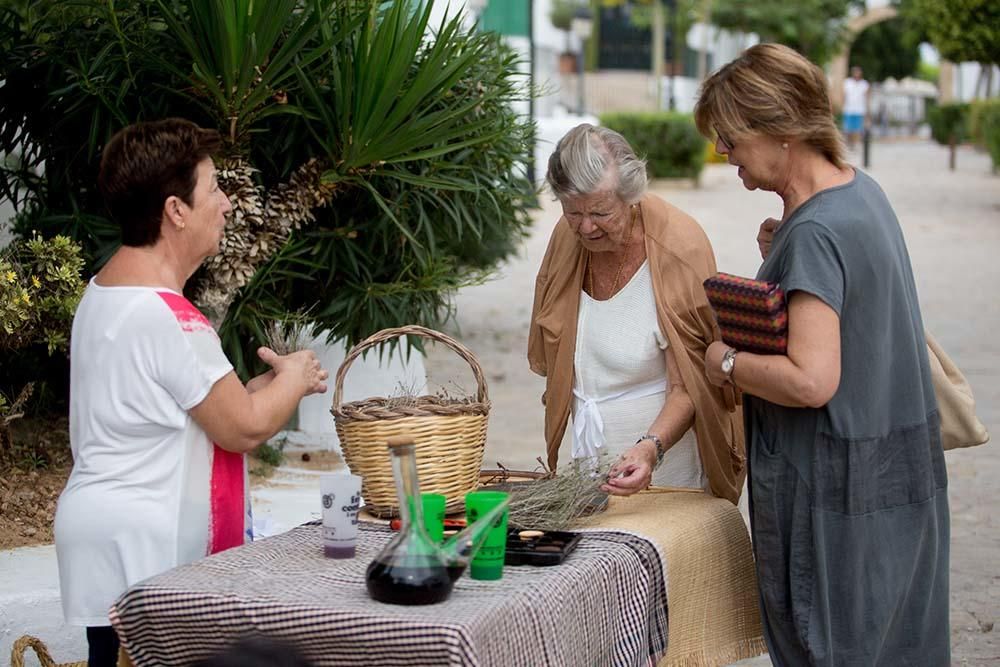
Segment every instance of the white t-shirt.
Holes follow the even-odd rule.
[[[863,79],[859,80],[850,77],[844,81],[844,104],[843,111],[845,114],[858,115],[863,115],[867,112],[866,95],[869,89],[869,83]]]
[[[589,427],[579,423],[589,409],[598,411],[603,435],[601,445],[615,458],[634,445],[637,438],[646,433],[663,407],[668,393],[669,382],[665,352],[668,345],[659,328],[649,265],[646,261],[621,291],[604,301],[595,300],[582,290],[580,298],[574,366],[574,439],[578,428],[584,430]],[[689,431],[668,450],[661,465],[653,472],[653,485],[697,488],[708,488],[693,432]],[[574,441],[574,450],[584,455],[589,448],[579,448]],[[646,389],[659,385],[659,390]]]
[[[213,385],[232,370],[213,327],[189,301],[169,289],[145,287],[102,287],[91,280],[74,317],[71,342],[70,434],[74,465],[66,487],[59,500],[54,527],[64,614],[69,625],[109,626],[108,611],[115,600],[133,583],[245,541],[248,536],[249,512],[245,459],[216,447],[187,411],[204,401]]]

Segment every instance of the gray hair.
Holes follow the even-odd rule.
[[[615,192],[620,199],[629,204],[639,201],[646,192],[648,181],[645,160],[638,158],[627,140],[619,133],[604,127],[582,124],[569,131],[558,143],[549,160],[546,180],[556,198],[594,193],[604,179],[609,169],[613,167],[616,178]]]

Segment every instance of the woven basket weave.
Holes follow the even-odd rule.
[[[25,663],[25,654],[29,648],[34,651],[41,667],[87,667],[87,661],[83,661],[57,664],[52,658],[45,644],[38,638],[29,635],[25,635],[14,641],[12,645],[10,663],[12,667],[24,667]]]
[[[46,645],[38,638],[28,635],[24,635],[12,643],[10,667],[25,667],[25,655],[29,648],[33,650],[41,667],[87,667],[88,661],[81,661],[66,663],[56,663],[52,658]],[[117,662],[117,667],[134,667],[134,665],[124,650],[120,647]]]
[[[444,494],[447,498],[446,512],[463,508],[464,494],[477,488],[486,439],[488,414],[490,406],[485,378],[479,362],[468,349],[445,334],[416,325],[409,325],[380,331],[354,346],[346,356],[336,375],[332,412],[345,460],[352,473],[362,477],[362,494],[368,512],[380,518],[398,517],[396,490],[386,442],[391,436],[410,435],[415,439],[417,465],[421,492]],[[444,343],[470,365],[478,385],[476,396],[463,399],[453,399],[427,395],[418,397],[390,398],[378,397],[342,404],[344,379],[353,361],[366,349],[405,335],[416,335]]]

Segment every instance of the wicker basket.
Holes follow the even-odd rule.
[[[362,476],[362,494],[368,512],[381,518],[398,516],[395,484],[386,442],[392,436],[411,435],[416,443],[417,468],[422,492],[444,494],[448,499],[446,511],[451,512],[463,508],[464,494],[477,488],[486,439],[488,414],[490,406],[486,382],[480,364],[469,350],[445,334],[415,325],[380,331],[354,346],[346,356],[336,375],[332,412],[345,460],[352,473]],[[350,365],[364,350],[404,335],[415,335],[442,342],[466,361],[471,367],[478,385],[477,396],[464,399],[449,399],[427,395],[405,400],[375,397],[342,405],[343,382]]]

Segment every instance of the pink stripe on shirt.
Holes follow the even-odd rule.
[[[244,543],[244,514],[246,510],[244,455],[227,451],[212,442],[212,468],[210,482],[210,516],[208,530],[208,553],[212,554]],[[172,292],[158,291],[157,293],[174,314],[182,330],[189,333],[208,332],[215,336],[215,331],[208,319],[187,299]]]
[[[244,475],[244,458],[243,454],[226,451],[213,442],[213,457],[210,494],[211,504],[210,533],[209,554],[216,553],[244,543],[245,482]]]
[[[206,317],[188,300],[184,297],[171,292],[156,292],[168,306],[174,314],[183,331],[189,332],[207,329],[212,329],[212,326]]]

